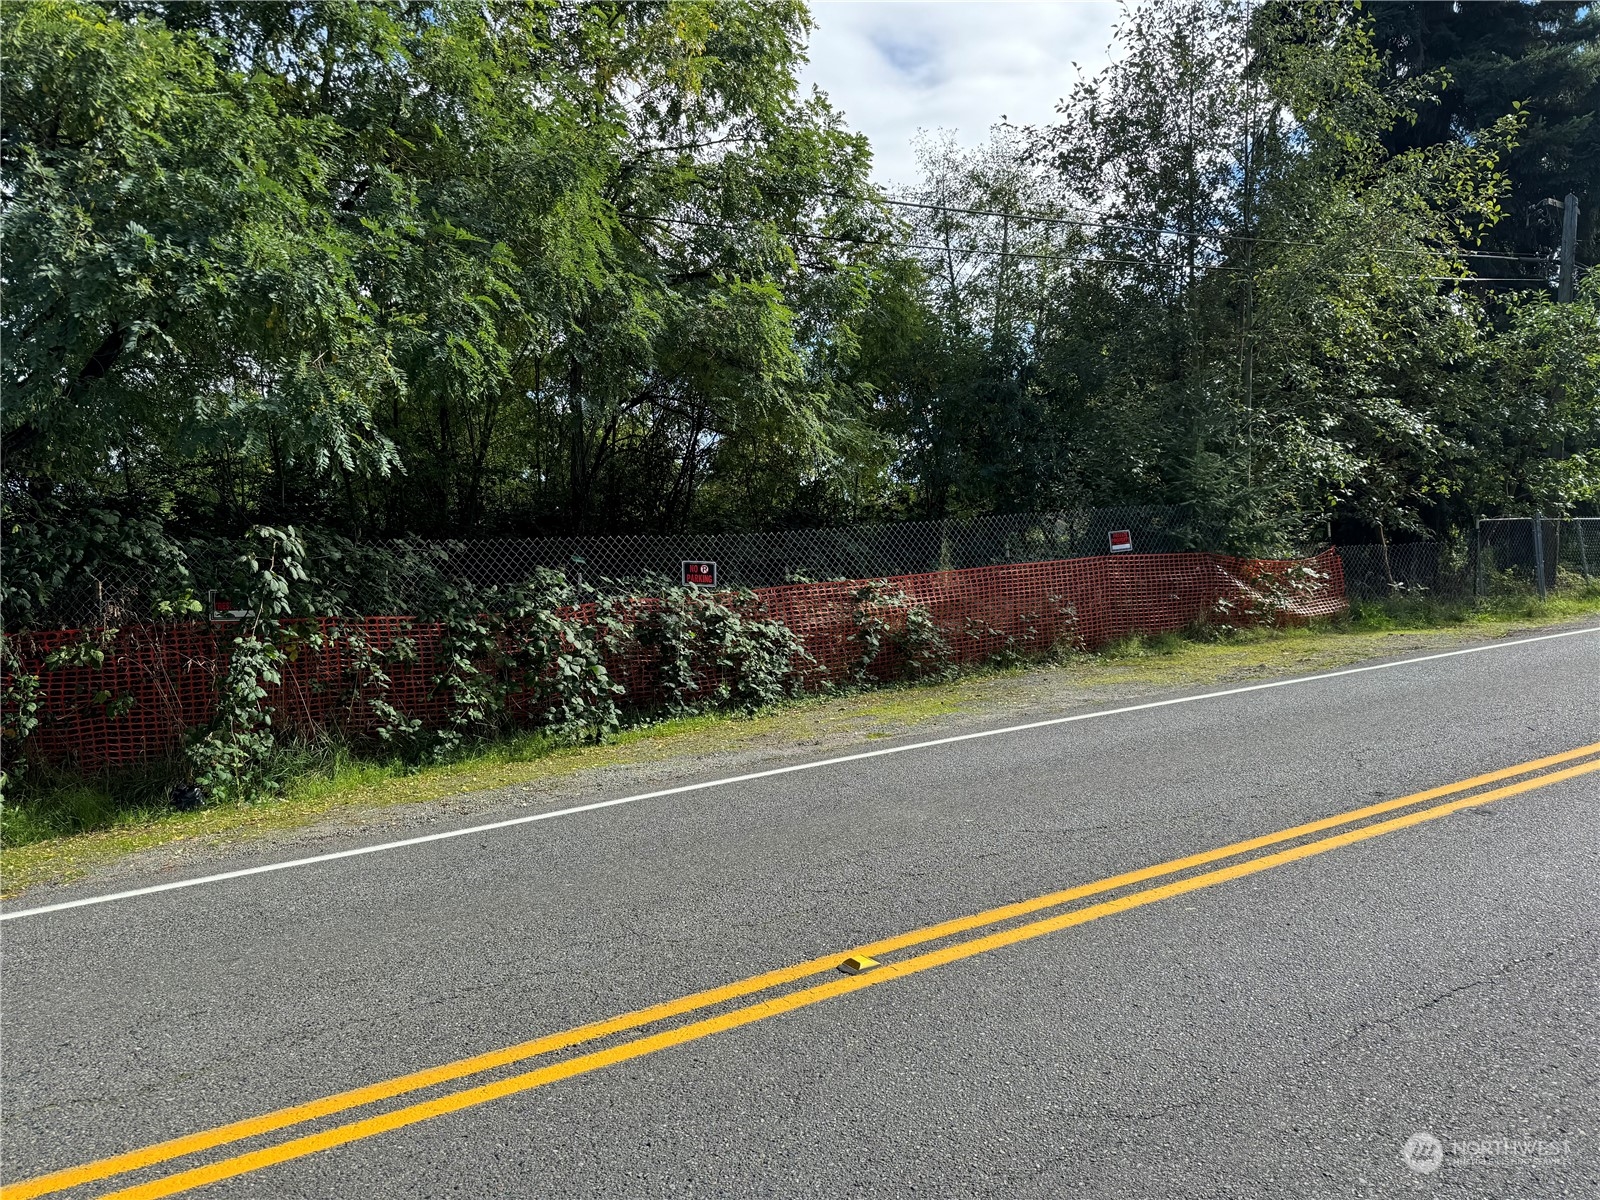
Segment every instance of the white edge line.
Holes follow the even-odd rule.
[[[2,922],[328,862],[489,832],[639,802],[913,751],[1100,718],[1350,676],[1363,673],[1574,636],[1600,633],[1600,626],[1555,633],[1316,674],[1054,718],[833,757],[690,784],[409,838],[30,908],[0,912]]]

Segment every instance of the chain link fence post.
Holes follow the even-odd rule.
[[[1543,602],[1547,600],[1547,587],[1545,573],[1545,564],[1542,511],[1536,511],[1533,520],[1533,541],[1535,573],[1539,600]]]
[[[1483,516],[1479,513],[1475,522],[1474,555],[1474,599],[1482,600],[1483,595]]]

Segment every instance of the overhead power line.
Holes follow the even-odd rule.
[[[1319,249],[1334,249],[1330,244],[1216,231],[1190,230],[1169,226],[1131,224],[1084,218],[1076,218],[1019,211],[989,210],[888,198],[883,198],[882,203],[927,211],[942,212],[1118,231],[1155,233],[1160,235],[1241,241],[1263,244]],[[1545,256],[1504,254],[1456,250],[1450,253],[1455,257],[1548,263],[1553,260]],[[1374,247],[1375,252],[1437,257],[1445,252],[1406,247]]]
[[[1100,218],[1063,216],[1025,210],[995,210],[882,196],[869,198],[824,187],[810,194],[874,205],[879,204],[901,208],[1120,232],[1150,233],[1162,236],[1243,242],[1259,245],[1277,245],[1310,249],[1333,250],[1342,248],[1327,243],[1212,230],[1194,230],[1171,226],[1108,221]],[[1377,246],[1368,248],[1370,252],[1425,257],[1449,257],[1539,264],[1555,267],[1555,256],[1510,254],[1461,250],[1431,250],[1412,247],[1392,247]],[[767,183],[768,190],[798,192],[799,188],[785,188],[780,184]]]
[[[1074,217],[1020,210],[996,210],[879,196],[870,200],[840,191],[821,189],[816,194],[841,199],[933,212],[939,212],[1124,232],[1140,232],[1166,236],[1229,241],[1247,241],[1259,245],[1278,245],[1314,249],[1338,249],[1327,243],[1209,230],[1194,230],[1171,226],[1108,221],[1100,218]],[[1554,261],[1550,256],[1509,254],[1455,250],[1448,253],[1454,257],[1549,264]],[[1443,256],[1446,252],[1407,247],[1378,247],[1369,248],[1374,252],[1428,257]]]
[[[897,248],[936,253],[999,255],[1001,250],[982,246],[952,246],[904,241],[890,238],[868,239],[810,231],[794,233],[796,239],[811,239],[870,248]],[[733,233],[747,232],[750,227],[683,217],[637,217],[633,218],[651,223],[672,224],[706,228]],[[1006,257],[1031,260],[1081,263],[1086,261],[1083,255],[1045,254],[1006,249]],[[1149,265],[1149,259],[1121,258],[1107,258],[1096,256],[1089,262],[1141,266]],[[1236,269],[1219,264],[1216,269]]]
[[[1045,254],[977,245],[946,245],[903,241],[891,238],[869,239],[812,231],[796,232],[794,237],[868,248],[897,248],[930,253],[999,256],[1031,261],[1069,263],[1081,266],[1102,265],[1150,266],[1151,259],[1117,258],[1078,254]],[[1519,276],[1430,275],[1417,277],[1431,281],[1467,283],[1519,283],[1531,286],[1550,286],[1549,281]],[[634,219],[650,223],[682,225],[735,233],[747,232],[750,227],[683,217],[645,217],[636,215]],[[1214,262],[1205,266],[1206,271],[1244,271],[1243,267]]]

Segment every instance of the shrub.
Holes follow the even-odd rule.
[[[945,635],[926,607],[918,604],[902,590],[890,586],[884,579],[866,583],[852,594],[852,631],[849,638],[856,650],[852,673],[857,683],[865,684],[898,665],[903,676],[913,679],[946,678],[954,672],[954,653]]]
[[[661,692],[669,712],[684,714],[724,705],[748,711],[801,693],[807,668],[815,662],[795,633],[785,625],[769,617],[755,592],[744,590],[712,592],[690,587],[662,586],[658,598],[636,604],[635,630],[638,643],[657,652]]]

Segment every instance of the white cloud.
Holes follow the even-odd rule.
[[[915,180],[915,161],[910,144],[918,129],[953,129],[964,145],[984,142],[990,126],[1005,117],[1019,125],[1046,123],[1078,74],[1074,63],[1091,73],[1108,62],[1108,48],[1120,7],[1112,2],[1054,3],[882,3],[824,2],[812,4],[814,29],[802,85],[818,84],[844,113],[849,126],[871,137],[879,182],[894,184]]]

